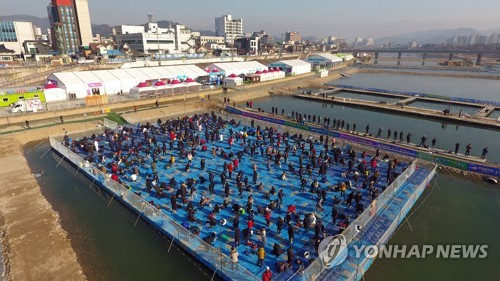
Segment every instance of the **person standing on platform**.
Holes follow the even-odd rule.
[[[365,130],[366,128],[365,133],[367,135],[368,135],[370,128],[369,124],[367,124]]]
[[[271,281],[272,277],[272,273],[269,267],[267,266],[266,265],[266,269],[262,275],[262,281]]]
[[[436,138],[433,138],[431,142],[431,143],[432,146],[430,147],[434,148],[436,144],[437,141]]]
[[[458,151],[460,147],[460,143],[457,142],[455,145],[455,154],[458,154]]]
[[[470,152],[472,148],[471,143],[469,143],[466,147],[465,156],[469,156],[470,154]]]
[[[230,256],[232,263],[232,270],[234,270],[236,264],[236,269],[238,266],[238,258],[239,254],[237,250],[233,247],[231,247]]]
[[[406,135],[406,139],[408,145],[410,143],[412,134],[410,132]]]
[[[482,155],[481,154],[481,159],[485,159],[486,156],[488,152],[488,147],[484,147],[486,148],[483,148]]]
[[[426,143],[427,137],[424,135],[423,137],[422,135],[421,142],[418,146],[421,147],[426,147]]]
[[[257,266],[262,267],[264,262],[265,256],[266,255],[265,250],[263,246],[261,246],[257,252],[258,259]]]
[[[291,225],[291,221],[290,223],[289,221],[288,230],[289,243],[292,244],[294,239],[294,234],[295,230],[292,224]]]

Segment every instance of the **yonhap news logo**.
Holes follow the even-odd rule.
[[[332,268],[342,263],[346,260],[348,253],[347,244],[347,240],[344,235],[340,234],[339,235],[326,237],[326,238],[322,240],[318,248],[319,257],[324,268]]]
[[[398,259],[396,258],[405,259],[410,259],[414,258],[419,259],[423,259],[428,257],[432,257],[438,259],[483,259],[488,257],[488,245],[475,245],[455,244],[453,245],[379,245],[381,246],[373,245],[354,245],[352,246],[355,252],[356,258],[375,258]]]
[[[488,257],[488,245],[457,244],[439,245],[366,245],[352,244],[348,245],[346,237],[340,233],[339,235],[326,237],[320,244],[318,248],[319,256],[323,268],[330,269],[343,263],[347,258],[349,251],[354,251],[354,255],[356,259],[372,259],[376,258],[397,259],[423,259],[429,257],[439,259],[483,259]]]

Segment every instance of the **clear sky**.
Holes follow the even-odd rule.
[[[500,28],[500,0],[412,0],[301,0],[253,0],[249,1],[233,0],[198,1],[190,0],[175,1],[163,0],[89,0],[92,23],[114,25],[143,23],[147,21],[147,13],[153,13],[156,20],[170,20],[184,24],[195,29],[214,30],[214,17],[229,13],[236,18],[243,18],[245,33],[264,29],[268,34],[278,35],[287,31],[298,31],[305,35],[323,36],[334,35],[348,39],[356,36],[380,38],[384,36],[431,29],[470,27],[480,30]],[[26,14],[43,17],[47,16],[46,7],[50,0],[21,0],[17,2],[0,0],[0,15]]]

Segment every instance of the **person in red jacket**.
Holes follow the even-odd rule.
[[[230,179],[231,179],[233,170],[234,170],[234,167],[232,163],[230,162],[227,167],[229,178]]]
[[[262,275],[262,280],[265,281],[271,281],[272,276],[272,272],[271,272],[269,267],[267,266],[266,265],[266,269]]]

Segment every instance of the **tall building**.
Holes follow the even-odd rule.
[[[91,27],[90,12],[89,14],[88,0],[74,0],[74,2],[76,13],[76,20],[80,36],[80,42],[82,46],[89,46],[90,43],[93,43],[93,35]]]
[[[74,53],[78,52],[81,46],[88,46],[88,44],[92,42],[92,33],[87,0],[52,0],[48,7],[48,14],[51,27],[52,44],[54,50],[64,54]]]
[[[23,44],[26,41],[31,41],[35,40],[35,33],[36,27],[30,22],[3,21],[0,21],[0,45],[4,45],[8,49],[13,50],[16,54],[20,54],[24,51]]]
[[[224,16],[215,18],[215,31],[217,36],[224,36],[227,43],[233,44],[236,38],[240,38],[243,37],[243,19],[232,19],[232,15],[222,15]]]
[[[285,41],[291,41],[300,42],[302,39],[302,37],[300,33],[298,32],[293,32],[287,31],[285,35]]]

